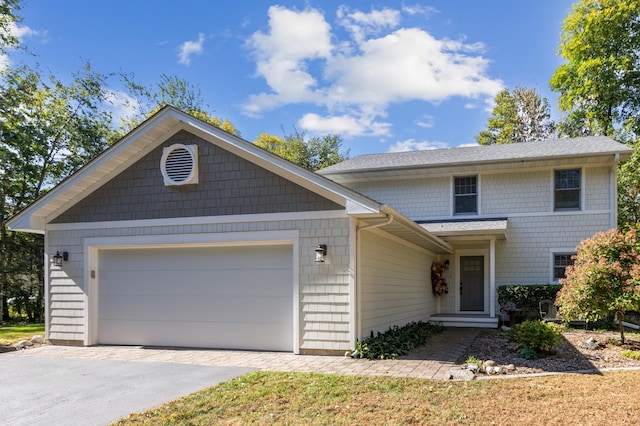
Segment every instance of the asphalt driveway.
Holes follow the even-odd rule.
[[[94,359],[76,359],[14,356],[7,354],[0,357],[0,424],[15,425],[105,425],[135,412],[139,412],[254,370],[246,367],[229,367],[194,365],[163,362],[148,362]]]

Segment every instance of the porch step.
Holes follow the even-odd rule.
[[[435,314],[430,316],[430,321],[436,323],[440,324],[446,327],[460,327],[483,328],[497,328],[499,324],[499,317],[491,317],[487,315],[467,314]]]

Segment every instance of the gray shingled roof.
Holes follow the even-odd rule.
[[[627,158],[634,150],[607,137],[595,136],[569,139],[560,139],[499,145],[463,147],[418,151],[364,155],[353,158],[321,170],[317,173],[325,175],[348,173],[359,171],[439,166],[524,160],[570,157],[581,155],[588,156],[614,154],[619,153],[623,159]]]

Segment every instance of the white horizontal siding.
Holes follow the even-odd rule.
[[[450,214],[450,206],[452,197],[450,186],[450,178],[445,176],[415,179],[368,181],[355,182],[348,185],[353,189],[378,201],[388,204],[409,217],[416,218],[422,218],[432,216],[445,216]]]
[[[422,249],[401,243],[391,238],[387,238],[384,233],[372,230],[361,232],[361,272],[360,287],[361,324],[360,337],[365,338],[372,332],[383,332],[395,325],[401,326],[413,321],[427,321],[431,314],[435,313],[435,302],[430,283],[430,269],[433,257]]]
[[[300,349],[313,350],[345,350],[352,347],[350,326],[351,310],[349,302],[351,272],[350,267],[350,220],[345,216],[341,218],[307,219],[256,222],[234,222],[187,225],[169,225],[114,228],[108,227],[94,229],[88,224],[79,229],[47,231],[47,251],[51,256],[57,251],[69,251],[69,260],[60,268],[50,266],[48,280],[49,299],[48,338],[82,343],[85,337],[83,328],[85,319],[84,303],[78,295],[84,295],[84,238],[168,235],[299,230],[299,295],[300,301],[299,324],[293,324],[300,329]],[[316,263],[314,248],[319,244],[327,244],[328,252],[325,263]]]
[[[481,214],[486,215],[506,215],[517,213],[547,212],[551,211],[551,184],[549,171],[544,170],[540,171],[523,171],[510,173],[488,174],[483,174],[481,180]]]
[[[597,232],[608,228],[609,214],[553,215],[547,216],[533,217],[510,218],[506,240],[497,240],[496,245],[496,285],[521,284],[539,284],[550,283],[550,250],[554,248],[576,248],[581,241],[590,237]]]
[[[585,178],[584,202],[586,210],[601,210],[610,209],[611,199],[611,170],[609,167],[585,168]]]

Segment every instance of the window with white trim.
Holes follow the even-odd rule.
[[[581,169],[567,169],[565,170],[556,170],[554,174],[554,210],[579,210],[581,207]]]
[[[573,256],[577,253],[553,253],[553,280],[556,282],[566,277],[566,268],[574,264]]]
[[[477,205],[478,195],[477,176],[454,177],[454,214],[458,215],[467,214],[477,214],[478,210]]]

